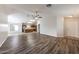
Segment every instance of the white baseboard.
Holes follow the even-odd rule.
[[[56,35],[52,35],[43,33],[39,33],[42,34],[47,35],[55,37],[58,37]]]

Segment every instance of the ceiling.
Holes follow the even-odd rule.
[[[30,14],[34,11],[32,10],[38,10],[41,16],[45,17],[46,16],[50,17],[49,18],[53,16],[67,16],[74,15],[79,16],[79,4],[52,4],[52,6],[48,8],[47,6],[46,8],[46,4],[0,4],[0,14],[11,15],[13,15],[21,19],[28,18],[28,17],[25,16],[29,14]],[[29,19],[30,19],[30,18],[29,17]]]
[[[74,5],[70,4],[52,4],[52,6],[48,8],[47,9],[46,4],[6,4],[8,5],[4,4],[6,5],[2,4],[4,5],[0,5],[0,10],[1,14],[2,12],[6,14],[20,13],[25,13],[32,12],[34,10],[38,9],[39,13],[46,14],[54,15],[57,14],[66,14],[73,13],[71,14],[79,13],[79,5],[77,4],[72,4]]]

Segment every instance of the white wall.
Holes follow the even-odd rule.
[[[6,15],[2,13],[0,13],[0,24],[7,24],[8,23],[7,19],[7,15]]]
[[[0,48],[1,46],[7,38],[8,36],[8,26],[7,15],[3,14],[0,14]]]
[[[64,35],[64,17],[62,16],[58,16],[57,19],[57,37],[63,37]]]
[[[57,17],[55,16],[50,16],[52,17],[49,16],[41,20],[40,27],[40,33],[43,34],[49,35],[52,36],[57,36],[56,28],[57,26]]]
[[[0,24],[0,32],[7,32],[8,30],[8,24]]]

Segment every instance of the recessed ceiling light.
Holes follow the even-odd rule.
[[[67,16],[70,17],[74,17],[72,16]]]
[[[36,20],[29,20],[33,22]]]
[[[26,22],[29,23],[33,23],[31,22]]]

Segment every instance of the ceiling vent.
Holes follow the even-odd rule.
[[[48,8],[52,6],[52,4],[47,4],[46,7],[48,7]]]

